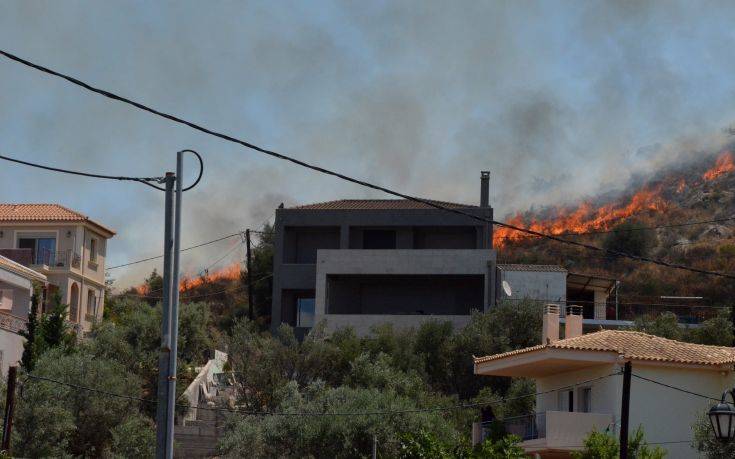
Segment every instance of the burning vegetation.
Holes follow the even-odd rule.
[[[638,190],[616,201],[594,205],[591,201],[585,201],[575,207],[570,206],[550,208],[538,214],[520,213],[506,220],[510,224],[539,232],[556,235],[573,234],[582,234],[590,232],[608,230],[633,217],[637,217],[647,213],[663,213],[677,205],[671,201],[673,195],[681,195],[691,188],[704,183],[696,179],[690,183],[681,171],[667,175],[652,183],[645,184]],[[735,161],[730,151],[725,151],[717,157],[714,164],[701,175],[703,182],[710,182],[735,172]],[[503,227],[494,229],[493,242],[495,247],[502,248],[510,243],[528,240],[529,235]]]

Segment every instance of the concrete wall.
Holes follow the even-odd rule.
[[[347,327],[352,327],[358,336],[364,336],[369,335],[374,327],[381,325],[389,324],[397,329],[419,328],[423,323],[430,321],[451,322],[455,331],[465,327],[470,321],[471,316],[467,315],[368,315],[368,314],[356,316],[352,314],[343,315],[341,314],[329,314],[320,317],[325,321],[325,329],[330,332]]]
[[[482,276],[484,289],[482,300],[483,304],[477,306],[486,309],[493,294],[491,287],[495,263],[495,252],[491,250],[473,249],[475,250],[319,250],[316,271],[316,289],[315,322],[326,319],[328,324],[350,325],[360,330],[367,330],[378,321],[393,322],[399,325],[411,323],[418,324],[424,316],[416,314],[402,316],[406,319],[397,319],[398,315],[386,315],[370,317],[359,314],[348,314],[338,318],[331,318],[326,309],[328,275],[421,275],[432,276],[473,275]],[[462,317],[469,318],[469,314]]]
[[[3,378],[7,377],[8,370],[9,366],[17,365],[22,356],[25,339],[19,335],[3,329],[0,329],[0,370]]]
[[[497,290],[499,300],[520,301],[524,299],[535,299],[543,302],[558,303],[564,304],[566,301],[566,272],[546,271],[515,271],[503,269],[498,269],[497,282],[499,287]],[[501,285],[504,280],[510,284],[512,292],[512,296],[506,295]]]

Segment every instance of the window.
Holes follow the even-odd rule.
[[[13,302],[13,289],[0,289],[0,309],[3,310],[8,310],[8,311],[12,310]]]
[[[94,316],[96,311],[96,295],[94,290],[88,290],[88,294],[86,310],[86,314],[89,316]]]
[[[363,249],[396,249],[396,232],[393,230],[363,230]]]
[[[315,298],[297,298],[297,327],[313,327],[314,323],[315,303]]]
[[[94,261],[93,262],[97,260],[97,241],[95,238],[91,238],[90,241],[90,246],[89,257],[90,261]]]
[[[39,265],[50,265],[54,262],[56,246],[56,238],[19,238],[18,243],[18,248],[31,250],[32,263]]]
[[[574,392],[571,388],[566,390],[562,390],[558,392],[558,407],[559,411],[563,411],[574,412]]]
[[[578,389],[578,411],[585,413],[591,413],[591,387],[584,387]]]

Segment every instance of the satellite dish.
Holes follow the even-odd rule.
[[[502,283],[502,287],[505,293],[508,297],[512,296],[512,290],[510,284],[505,280],[503,280]]]

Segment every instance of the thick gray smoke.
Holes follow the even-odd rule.
[[[4,48],[138,100],[278,151],[412,194],[473,203],[479,199],[479,170],[492,170],[492,201],[498,216],[526,207],[558,203],[623,187],[631,177],[693,155],[718,149],[726,137],[722,130],[735,119],[732,103],[735,85],[730,35],[735,9],[730,3],[658,2],[391,2],[386,4],[313,2],[180,2],[148,4],[25,2],[4,2],[0,16],[0,42]],[[106,100],[7,61],[0,61],[0,150],[6,154],[69,167],[114,173],[150,175],[173,169],[174,152],[191,147],[204,154],[207,167],[203,184],[185,196],[184,246],[270,221],[275,206],[349,197],[378,197],[382,195],[248,151]],[[0,164],[0,200],[7,202],[61,202],[117,229],[120,234],[110,243],[110,264],[160,253],[162,196],[142,187],[59,176]],[[229,247],[226,243],[186,253],[183,268],[193,274],[221,256]],[[138,282],[156,263],[114,272],[119,286]]]

